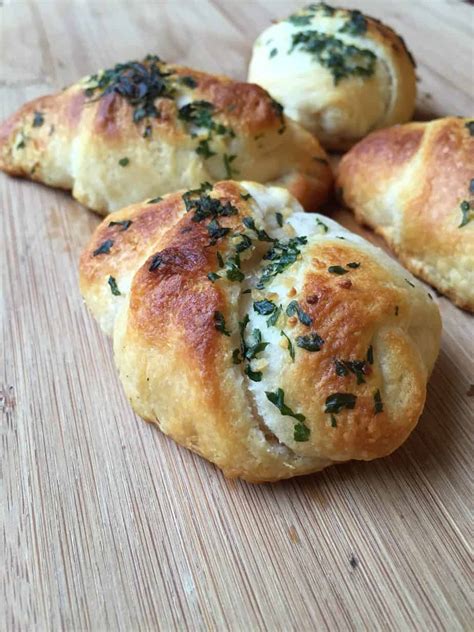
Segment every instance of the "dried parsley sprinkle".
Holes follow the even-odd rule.
[[[373,396],[374,402],[374,414],[378,414],[382,412],[383,412],[383,403],[381,397],[380,391],[381,390],[377,389]]]
[[[44,121],[44,117],[42,113],[37,111],[35,111],[33,120],[32,127],[39,127],[43,125]]]
[[[213,272],[211,272],[207,274],[207,278],[212,282],[214,282],[222,277],[219,276],[219,275]]]
[[[366,361],[362,360],[341,360],[335,359],[335,371],[338,376],[343,377],[349,375],[349,373],[353,373],[357,379],[357,384],[365,383],[364,374],[366,367]]]
[[[223,314],[219,311],[216,310],[213,317],[214,321],[214,325],[215,329],[219,331],[221,333],[226,336],[230,336],[230,332],[226,329],[225,319]]]
[[[327,225],[318,218],[316,218],[316,222],[318,227],[322,228],[324,233],[327,233],[329,229]]]
[[[156,98],[173,98],[174,94],[169,78],[172,73],[162,68],[163,64],[158,56],[149,55],[142,62],[134,61],[122,64],[118,64],[111,68],[88,77],[84,93],[87,99],[100,98],[113,93],[118,94],[129,102],[133,108],[133,119],[136,124],[146,117],[158,118],[160,114],[155,104]]]
[[[405,278],[404,280],[405,280],[407,284],[411,286],[413,288],[415,288],[415,286],[412,282]]]
[[[197,87],[198,83],[193,77],[189,76],[181,76],[179,80],[180,83],[188,87],[193,89]]]
[[[235,155],[229,155],[225,153],[223,156],[224,165],[225,169],[226,176],[228,179],[232,179],[234,175],[238,173],[235,169],[232,168],[231,163],[238,157]]]
[[[240,349],[237,348],[233,350],[232,356],[232,360],[233,364],[241,364],[242,360],[242,359],[240,355]]]
[[[306,350],[310,352],[315,352],[319,351],[324,343],[324,340],[315,332],[311,332],[310,334],[302,336],[298,336],[296,339],[297,346]]]
[[[205,159],[207,159],[217,154],[214,152],[210,149],[209,144],[209,140],[207,139],[202,139],[204,140],[200,140],[196,149],[196,153],[201,156]]]
[[[326,398],[325,405],[325,413],[333,413],[337,414],[343,409],[354,409],[357,398],[354,394],[348,393],[333,393]]]
[[[277,307],[272,301],[267,299],[262,300],[253,302],[253,307],[254,311],[261,315],[268,315],[273,313],[277,308]]]
[[[122,157],[118,162],[119,165],[123,167],[129,166],[128,165],[130,161],[128,157]]]
[[[152,259],[149,267],[149,271],[152,272],[158,269],[163,262],[162,254],[158,253],[154,255]]]
[[[474,215],[471,205],[468,201],[465,200],[460,203],[460,209],[462,213],[462,218],[461,222],[457,228],[460,228],[466,225],[473,219]]]
[[[252,198],[251,194],[249,193],[245,193],[247,194],[240,193],[240,195],[241,199],[247,201]]]
[[[264,255],[263,259],[272,261],[263,270],[261,275],[256,285],[257,289],[263,289],[268,282],[274,277],[285,270],[296,261],[301,252],[300,247],[307,243],[307,236],[301,236],[292,238],[287,241],[276,241],[270,250]]]
[[[109,222],[109,227],[118,226],[122,227],[120,232],[124,232],[125,231],[130,227],[133,222],[130,220],[123,220],[121,221],[113,221]]]
[[[273,326],[275,326],[283,310],[281,305],[276,308],[276,309],[272,314],[267,320],[266,323],[268,327]]]
[[[374,360],[373,351],[373,347],[371,344],[368,348],[367,355],[366,357],[369,364],[373,364]]]
[[[346,33],[350,35],[357,36],[361,35],[365,33],[367,29],[367,22],[365,17],[360,11],[356,10],[349,11],[349,18],[347,22],[339,29],[339,32]]]
[[[310,326],[313,321],[312,317],[308,314],[304,312],[304,311],[299,304],[297,300],[294,300],[289,303],[286,310],[286,314],[290,317],[296,314],[299,320],[303,325]]]
[[[272,238],[267,234],[265,230],[261,229],[257,229],[254,219],[249,216],[247,216],[242,219],[242,222],[246,228],[253,231],[256,235],[258,240],[261,241],[271,242],[275,242],[276,240]]]
[[[288,336],[284,331],[280,331],[280,336],[284,336],[286,338],[288,345],[287,343],[287,348],[289,352],[291,358],[294,363],[295,357],[295,351],[291,340]]]
[[[348,267],[352,269],[356,269],[360,267],[360,262],[351,262],[346,264],[347,266]]]
[[[117,285],[116,280],[113,276],[109,276],[108,281],[112,294],[116,296],[120,296],[122,294],[119,290]]]
[[[336,85],[343,79],[352,76],[369,77],[375,72],[376,56],[372,51],[352,45],[348,45],[333,35],[329,35],[313,30],[298,31],[292,35],[292,45],[289,51],[290,54],[297,48],[314,56],[321,65],[327,68],[332,75]]]
[[[109,254],[114,241],[110,239],[108,239],[103,242],[95,251],[94,249],[93,255],[94,257],[99,255],[102,254]]]
[[[280,413],[284,416],[289,416],[297,420],[298,423],[294,425],[294,440],[300,442],[309,440],[310,430],[304,423],[306,417],[300,413],[296,413],[288,406],[284,402],[284,390],[278,387],[277,392],[265,391],[266,396],[269,401],[279,409]]]
[[[270,59],[276,56],[278,52],[279,51],[275,48],[273,48],[270,52],[269,57]]]
[[[153,198],[147,201],[147,204],[154,204],[159,202],[163,200],[163,198],[159,196],[154,198]]]
[[[465,126],[468,130],[470,135],[473,136],[474,136],[474,120],[473,120],[466,122]]]
[[[277,223],[279,227],[282,227],[283,225],[283,217],[282,213],[278,212],[275,213]]]

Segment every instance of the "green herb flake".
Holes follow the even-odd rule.
[[[193,89],[197,87],[198,83],[192,76],[181,76],[179,80],[180,83],[188,87]]]
[[[283,310],[281,305],[277,307],[277,308],[267,320],[266,323],[268,327],[273,326],[275,326]]]
[[[213,272],[211,272],[207,274],[207,278],[213,283],[221,278],[219,275]]]
[[[242,359],[240,353],[240,349],[237,348],[233,350],[232,356],[232,360],[233,364],[240,364],[242,363]]]
[[[278,212],[275,213],[277,223],[279,227],[282,227],[283,225],[283,217],[282,213]]]
[[[130,162],[129,158],[127,157],[122,157],[118,162],[119,165],[123,167],[127,167]]]
[[[154,198],[153,198],[147,201],[147,204],[155,204],[160,202],[164,199],[163,198],[159,196]]]
[[[103,242],[95,251],[94,249],[93,255],[94,257],[99,255],[102,254],[109,254],[111,248],[114,243],[114,241],[110,239],[108,239]]]
[[[250,379],[255,382],[260,382],[262,379],[262,372],[260,371],[253,371],[250,366],[251,365],[247,365],[244,371],[245,373],[249,378]]]
[[[373,396],[374,402],[374,413],[375,415],[380,413],[383,412],[383,403],[381,397],[380,391],[381,390],[377,389]]]
[[[252,198],[251,194],[249,193],[245,193],[247,194],[240,193],[240,196],[242,200],[247,201]]]
[[[289,51],[290,54],[297,48],[311,55],[324,67],[330,72],[336,85],[343,79],[351,76],[368,77],[374,74],[377,57],[371,50],[347,44],[333,35],[325,34],[315,30],[305,30],[292,34],[292,45]]]
[[[163,258],[161,254],[157,252],[152,258],[151,263],[150,261],[149,271],[152,272],[156,271],[161,265],[163,262]]]
[[[276,56],[278,52],[277,48],[273,48],[270,52],[269,57],[270,59]]]
[[[226,178],[231,179],[232,179],[235,174],[239,172],[233,170],[231,164],[237,157],[236,155],[232,155],[224,154],[223,157],[224,164],[226,176]]]
[[[305,442],[309,440],[310,430],[304,423],[299,422],[294,425],[294,432],[293,437],[296,442]]]
[[[360,267],[360,262],[351,262],[346,264],[347,266],[348,267],[352,269],[356,269]]]
[[[292,238],[287,241],[276,241],[270,250],[264,255],[263,259],[272,262],[264,268],[260,277],[256,285],[257,289],[263,289],[270,280],[296,262],[301,252],[300,247],[307,243],[307,236],[301,236]]]
[[[331,414],[330,419],[331,423],[331,427],[336,428],[337,426],[337,419],[335,415],[333,414]]]
[[[130,220],[124,220],[120,221],[113,221],[109,222],[109,227],[118,226],[120,227],[120,232],[122,232],[126,231],[130,227],[133,222]]]
[[[328,272],[333,273],[331,274],[343,275],[349,272],[347,270],[341,266],[338,265],[328,266]]]
[[[247,216],[242,219],[242,222],[246,228],[253,231],[256,235],[259,241],[272,242],[276,241],[267,234],[265,230],[256,228],[255,222],[253,218],[249,216]]]
[[[474,120],[473,120],[466,122],[465,126],[468,130],[470,135],[473,136],[474,136]]]
[[[197,154],[201,156],[205,159],[207,159],[217,154],[214,152],[210,149],[209,145],[209,141],[208,139],[204,139],[199,141],[198,145],[195,150]]]
[[[214,325],[215,329],[221,333],[226,336],[230,336],[230,332],[226,329],[226,325],[224,316],[221,312],[216,310],[213,317],[214,319]]]
[[[108,281],[111,291],[114,296],[119,296],[122,294],[119,290],[117,285],[116,280],[113,276],[109,276]]]
[[[355,406],[357,398],[354,394],[348,393],[333,393],[326,398],[325,405],[325,412],[337,414],[343,409],[353,409]]]
[[[295,357],[295,352],[294,347],[291,340],[288,336],[284,331],[280,331],[280,336],[284,336],[286,339],[288,344],[287,347],[288,350],[291,358],[294,363]]]
[[[411,286],[413,288],[415,288],[415,286],[412,282],[405,278],[404,280],[405,280],[407,284]]]
[[[469,193],[474,194],[474,178],[470,180],[469,191]]]
[[[32,127],[40,127],[43,125],[44,121],[44,116],[41,112],[35,111],[34,114],[33,120]]]
[[[304,422],[306,418],[303,414],[299,413],[295,413],[290,407],[285,404],[284,399],[284,392],[282,388],[278,388],[276,392],[271,392],[267,391],[265,392],[267,399],[279,409],[280,413],[284,416],[289,416],[293,418],[302,423]]]
[[[357,384],[365,383],[365,372],[367,368],[366,361],[362,360],[341,360],[335,359],[335,370],[336,374],[340,377],[344,377],[352,373],[356,376]]]
[[[347,22],[339,29],[339,32],[346,33],[350,35],[357,36],[364,34],[367,30],[367,22],[365,17],[360,11],[356,10],[349,11],[349,18]]]
[[[318,218],[316,218],[316,225],[322,229],[324,233],[327,233],[329,229],[327,225]]]
[[[273,313],[277,308],[277,307],[272,301],[267,299],[262,300],[253,302],[253,307],[254,311],[261,315],[268,315]]]
[[[299,320],[302,324],[306,326],[310,326],[313,322],[312,318],[309,314],[305,313],[299,304],[297,300],[294,300],[289,303],[286,310],[286,314],[290,317],[296,314]]]
[[[315,352],[319,351],[324,344],[324,340],[315,332],[311,332],[310,334],[302,336],[298,336],[296,339],[296,343],[298,347],[302,348],[310,352]]]
[[[474,215],[471,205],[468,201],[465,200],[460,203],[460,209],[462,214],[462,218],[461,222],[457,228],[461,228],[469,223],[473,219]]]
[[[26,145],[24,136],[18,143],[16,146],[16,149],[23,149]]]
[[[397,304],[395,307],[395,316],[398,316],[399,314],[399,307]]]

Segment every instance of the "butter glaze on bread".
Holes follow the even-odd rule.
[[[323,3],[309,5],[265,30],[255,42],[248,76],[249,80],[262,86],[284,105],[286,113],[318,137],[325,147],[334,150],[344,150],[375,129],[409,121],[413,114],[416,96],[416,82],[414,61],[402,38],[386,25],[357,11],[333,8]]]
[[[320,470],[330,464],[353,459],[369,460],[391,453],[405,440],[416,424],[425,404],[426,384],[438,352],[441,324],[438,309],[422,286],[384,252],[325,217],[306,213],[285,189],[244,182],[223,181],[184,197],[197,205],[186,211],[182,192],[170,194],[157,204],[135,204],[108,217],[97,229],[80,262],[80,288],[88,306],[106,334],[113,335],[116,364],[127,395],[135,411],[184,446],[216,464],[228,477],[239,477],[252,482],[273,481]],[[211,199],[215,213],[202,218],[202,210],[211,208]],[[240,262],[234,257],[240,247]]]
[[[369,226],[382,235],[404,264],[415,274],[432,285],[462,308],[474,312],[474,120],[450,117],[426,123],[412,123],[375,132],[363,140],[344,156],[339,166],[338,181],[345,203],[353,209],[357,220]]]
[[[137,201],[158,196],[182,188],[194,188],[204,181],[212,182],[227,177],[277,183],[287,187],[300,201],[307,210],[314,210],[325,200],[332,185],[332,175],[324,152],[317,141],[299,125],[285,117],[280,106],[261,87],[177,66],[167,65],[156,57],[149,56],[142,62],[123,64],[89,77],[57,94],[40,98],[26,104],[0,127],[0,168],[10,174],[27,177],[52,186],[71,189],[74,197],[93,210],[103,214]]]

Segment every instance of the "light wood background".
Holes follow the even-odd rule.
[[[9,630],[357,630],[473,630],[473,601],[469,586],[472,438],[473,319],[440,297],[444,326],[442,350],[429,387],[427,407],[418,427],[405,445],[390,457],[373,463],[349,463],[310,477],[274,485],[256,486],[225,480],[213,466],[181,448],[135,417],[123,394],[114,369],[111,347],[84,308],[77,287],[77,259],[99,219],[62,192],[0,175],[1,240],[0,437],[1,502],[0,567],[0,630]],[[278,1],[110,2],[0,0],[0,115],[2,119],[28,99],[55,90],[94,70],[153,52],[169,60],[244,79],[252,41],[273,17],[284,16],[298,3]],[[346,0],[344,5],[361,8],[400,30],[419,62],[419,115],[473,114],[473,7],[455,0]],[[353,221],[341,210],[335,216],[351,228]]]

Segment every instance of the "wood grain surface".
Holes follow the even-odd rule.
[[[427,405],[419,426],[402,448],[384,460],[333,467],[320,474],[274,485],[256,486],[226,480],[212,465],[184,450],[133,415],[116,377],[110,341],[105,339],[83,305],[77,286],[77,259],[99,219],[62,192],[0,174],[1,231],[0,448],[1,494],[0,583],[0,630],[473,630],[473,601],[469,581],[472,503],[473,318],[439,297],[444,324],[442,349],[430,384]],[[0,2],[0,118],[4,118],[26,100],[57,89],[96,69],[154,52],[168,60],[244,79],[252,42],[269,21],[294,9],[298,3],[280,1],[109,2],[4,0]],[[348,0],[344,6],[361,8],[400,30],[418,60],[420,117],[473,113],[473,6],[455,0]],[[355,226],[348,212],[337,211],[334,216],[349,227]]]

